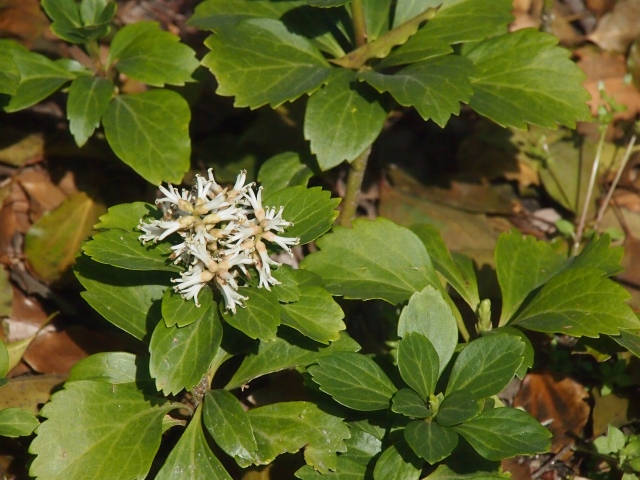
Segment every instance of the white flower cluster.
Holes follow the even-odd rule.
[[[291,254],[290,247],[299,244],[299,238],[290,238],[277,235],[293,224],[282,219],[283,208],[264,208],[262,204],[262,186],[256,193],[253,189],[254,183],[245,184],[247,172],[241,171],[232,190],[222,188],[215,180],[210,168],[207,177],[196,175],[196,184],[191,190],[183,189],[181,193],[169,183],[168,188],[159,187],[164,196],[156,200],[164,212],[163,218],[146,223],[141,219],[138,228],[144,233],[138,237],[143,243],[161,241],[175,232],[183,238],[182,242],[171,247],[173,263],[185,265],[188,269],[172,282],[178,282],[174,289],[186,299],[193,299],[198,306],[198,294],[202,287],[212,281],[221,292],[227,309],[235,313],[236,305],[241,307],[247,298],[239,293],[238,276],[240,272],[250,279],[249,266],[254,266],[259,274],[259,286],[270,290],[270,286],[280,283],[271,275],[271,266],[280,265],[269,257],[265,241],[275,243]]]

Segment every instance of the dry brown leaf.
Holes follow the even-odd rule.
[[[34,41],[42,36],[48,27],[49,23],[46,17],[40,8],[40,2],[37,0],[0,0],[0,37],[7,37],[14,38],[23,42],[28,46]]]
[[[34,297],[25,295],[22,290],[14,287],[12,309],[10,317],[4,321],[6,325],[7,339],[9,343],[15,342],[32,336],[48,321],[49,317],[40,302]]]
[[[52,375],[34,375],[15,378],[11,379],[6,385],[2,387],[2,395],[0,395],[0,409],[7,408],[21,408],[37,415],[41,405],[48,401],[53,388],[63,383],[68,375],[62,374],[54,374]]]
[[[553,435],[551,451],[555,454],[567,445],[574,442],[574,436],[579,435],[589,418],[590,408],[586,401],[588,394],[583,385],[568,377],[560,378],[546,372],[528,374],[524,379],[520,390],[514,400],[514,406],[521,406],[539,421],[545,423],[551,421],[549,428]]]
[[[53,210],[62,204],[67,198],[66,194],[52,182],[47,172],[38,168],[28,168],[18,174],[15,179],[24,189],[31,200],[30,207],[30,218],[32,222],[36,221],[41,217],[43,213]]]
[[[44,136],[41,132],[35,133],[26,133],[3,125],[2,132],[0,138],[0,162],[17,167],[21,167],[27,163],[42,159],[44,152]]]
[[[607,14],[602,17],[595,29],[587,38],[595,43],[605,51],[625,53],[630,44],[640,33],[640,2],[637,0],[618,0],[612,12]]]

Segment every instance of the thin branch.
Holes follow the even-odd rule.
[[[352,14],[355,38],[356,47],[361,47],[367,43],[367,36],[366,23],[364,13],[363,4],[362,0],[352,0],[351,5],[351,10]]]
[[[633,135],[628,144],[621,165],[618,170],[611,186],[604,201],[600,207],[596,219],[596,226],[600,226],[599,225],[610,203],[613,194],[617,186],[628,161],[634,149],[634,145],[636,141],[636,137],[637,136]]]
[[[358,157],[351,163],[350,169],[347,182],[346,190],[339,219],[339,225],[347,227],[351,227],[351,222],[355,217],[358,205],[360,192],[362,185],[365,171],[367,166],[368,160],[371,150],[371,145]]]

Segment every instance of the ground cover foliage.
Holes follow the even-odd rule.
[[[585,4],[583,14],[561,25],[576,33],[578,27],[602,51],[571,50],[559,45],[579,42],[550,21],[569,7],[506,0],[382,1],[356,0],[205,0],[194,5],[187,2],[113,2],[108,0],[44,0],[9,6],[1,15],[30,19],[0,41],[0,102],[3,108],[3,221],[4,320],[0,348],[0,471],[9,478],[74,479],[207,478],[391,479],[536,478],[578,474],[632,480],[640,469],[640,449],[632,403],[639,381],[634,375],[640,343],[636,230],[638,197],[633,168],[636,64],[633,28],[621,20],[636,15],[629,1],[601,7]],[[593,82],[593,62],[615,48],[628,52],[625,83]],[[613,46],[606,33],[612,23],[621,35]]]

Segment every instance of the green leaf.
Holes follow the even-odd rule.
[[[620,330],[620,336],[612,336],[611,338],[623,347],[627,349],[632,353],[638,357],[640,357],[640,337],[637,333],[629,332],[624,330]]]
[[[408,388],[404,388],[397,391],[393,397],[391,410],[396,413],[411,417],[422,418],[432,417],[433,413],[428,407],[424,400],[414,391]]]
[[[513,379],[516,371],[522,362],[522,354],[525,346],[519,337],[494,335],[479,338],[468,344],[458,356],[452,369],[446,391],[447,395],[454,392],[463,391],[471,398],[480,399],[497,394]]]
[[[75,79],[70,86],[67,104],[67,117],[70,123],[70,131],[79,147],[82,147],[91,136],[100,123],[100,119],[108,107],[110,101],[114,93],[114,86],[111,81],[100,77],[86,77],[82,76]]]
[[[321,287],[306,286],[300,288],[300,299],[296,302],[282,305],[281,318],[282,323],[291,327],[318,342],[327,344],[338,339],[341,331],[347,329],[343,321],[344,313],[340,307],[333,299],[330,293]]]
[[[85,26],[97,26],[110,23],[113,18],[116,8],[116,3],[111,0],[82,0],[80,6],[80,15]]]
[[[31,435],[33,431],[40,423],[36,417],[31,413],[19,408],[5,408],[0,410],[0,436],[14,438]]]
[[[292,268],[285,264],[281,264],[276,270],[272,270],[272,276],[281,283],[273,289],[275,295],[279,301],[284,303],[297,302],[300,298],[300,289],[294,272]]]
[[[267,18],[278,19],[287,12],[306,5],[306,1],[291,0],[274,2],[270,0],[206,0],[197,5],[194,13],[188,20],[188,24],[204,30],[208,29],[212,30],[217,28],[236,24],[243,20],[251,18]]]
[[[305,93],[310,94],[322,85],[330,75],[331,68],[320,52],[304,37],[291,33],[281,21],[265,18],[245,20],[235,26],[223,27],[216,30],[216,34],[209,37],[205,43],[212,51],[205,56],[202,62],[215,75],[219,85],[216,92],[221,96],[235,96],[234,106],[255,108],[268,104],[274,108],[287,101],[292,101]]]
[[[0,63],[3,67],[0,71],[0,94],[11,95],[15,94],[20,82],[20,72],[13,58],[13,49],[17,46],[20,48],[19,44],[13,41],[1,39],[0,42]]]
[[[332,199],[330,192],[323,190],[319,187],[309,188],[298,186],[283,189],[265,196],[262,205],[278,207],[284,206],[283,216],[287,221],[294,222],[293,226],[287,228],[284,235],[291,237],[299,237],[301,245],[311,242],[329,230],[338,214],[335,208],[340,204],[340,199]]]
[[[392,0],[363,0],[363,8],[367,30],[367,39],[370,41],[376,40],[380,36],[389,30]]]
[[[84,244],[83,249],[84,253],[89,256],[96,262],[110,265],[129,270],[152,270],[174,272],[181,272],[181,267],[169,262],[168,258],[171,253],[170,244],[166,242],[144,245],[138,238],[141,232],[137,232],[112,229],[94,235],[92,239]]]
[[[164,403],[162,398],[145,396],[134,384],[113,385],[94,381],[77,381],[66,384],[64,390],[54,394],[39,414],[47,419],[36,430],[36,436],[29,448],[30,453],[37,455],[30,467],[30,475],[51,480],[87,477],[87,472],[91,472],[91,478],[97,480],[144,478],[148,472],[161,440],[163,418],[166,413],[180,405]]]
[[[233,480],[210,449],[203,432],[201,420],[202,414],[202,405],[196,410],[185,431],[169,455],[161,469],[154,480],[173,480],[179,478],[188,478],[192,480]]]
[[[624,250],[623,246],[611,247],[611,239],[609,235],[605,234],[603,236],[591,238],[578,256],[573,258],[570,264],[570,268],[591,268],[600,270],[604,272],[606,276],[612,276],[622,271],[621,261],[624,254]]]
[[[405,302],[414,292],[422,290],[426,285],[439,286],[439,280],[426,251],[419,239],[409,230],[399,226],[383,218],[379,218],[375,221],[357,220],[353,222],[353,228],[336,227],[333,233],[323,236],[317,243],[321,250],[306,257],[302,262],[301,267],[321,276],[330,292],[335,295],[341,295],[349,299],[368,299],[379,298],[394,304]]]
[[[269,464],[279,455],[283,453],[294,453],[304,447],[304,456],[306,463],[322,473],[336,469],[336,452],[345,452],[346,448],[344,441],[350,435],[348,427],[338,418],[322,411],[318,406],[307,402],[282,402],[254,409],[247,411],[258,446],[258,464]],[[242,467],[247,465],[238,462]]]
[[[606,436],[601,436],[593,440],[593,444],[598,453],[606,455],[613,453],[617,453],[625,446],[626,440],[624,433],[619,429],[612,425],[608,425],[607,434]]]
[[[295,476],[302,480],[326,480],[327,478],[333,480],[361,480],[366,477],[367,469],[366,465],[362,465],[352,460],[344,455],[337,457],[336,467],[336,471],[330,471],[326,474],[322,474],[307,465],[303,466],[295,472]]]
[[[467,421],[478,415],[481,411],[482,407],[482,403],[473,397],[469,396],[468,391],[458,391],[446,396],[440,405],[435,420],[439,425],[447,427],[462,423]]]
[[[322,8],[336,7],[344,5],[350,2],[350,0],[307,0],[306,3],[310,5]]]
[[[355,71],[340,69],[334,72],[326,86],[312,95],[307,104],[304,123],[304,136],[310,143],[311,150],[317,157],[320,168],[324,171],[331,169],[345,160],[351,162],[371,146],[381,132],[387,113],[381,102],[381,95],[367,85],[357,82]]]
[[[51,25],[51,29],[56,35],[62,39],[72,43],[83,43],[85,39],[79,31],[83,24],[80,14],[79,5],[75,0],[42,0],[41,5],[47,14],[53,21]]]
[[[175,85],[183,85],[187,82],[193,81],[192,74],[199,64],[192,49],[181,42],[177,35],[161,30],[159,25],[155,22],[142,21],[127,25],[116,34],[111,44],[107,61],[107,67],[115,67],[121,72],[132,78],[156,87],[162,87],[166,84]]]
[[[478,68],[472,80],[474,93],[469,103],[473,109],[500,124],[523,128],[529,123],[554,128],[559,124],[574,128],[576,120],[588,120],[590,115],[587,103],[589,95],[582,85],[585,75],[574,62],[569,59],[570,51],[556,46],[558,38],[529,28],[505,35],[493,37],[474,46],[465,54]]]
[[[439,232],[434,226],[426,224],[421,224],[412,227],[411,229],[420,239],[424,244],[435,268],[462,297],[468,304],[475,311],[480,302],[478,290],[477,279],[472,268],[469,273],[460,269],[454,260]]]
[[[458,115],[460,108],[460,102],[468,103],[473,91],[469,77],[474,73],[474,65],[468,60],[455,54],[428,59],[411,65],[391,75],[371,71],[359,74],[363,79],[381,92],[389,92],[401,106],[414,107],[425,120],[431,119],[443,128],[452,114]]]
[[[513,231],[501,234],[498,240],[495,251],[496,271],[502,294],[502,309],[500,323],[502,325],[512,318],[529,294],[534,290],[547,282],[567,265],[566,259],[563,255],[556,253],[548,243],[536,240],[533,236],[523,235],[519,232]]]
[[[276,297],[270,292],[265,289],[251,288],[242,288],[239,293],[249,298],[244,303],[244,308],[238,308],[235,313],[225,310],[222,313],[223,317],[228,324],[254,339],[260,339],[266,341],[270,341],[276,339],[276,332],[281,320],[281,307]]]
[[[283,328],[279,328],[279,335],[275,340],[268,342],[260,342],[257,351],[246,356],[242,363],[225,388],[229,390],[240,387],[253,379],[266,374],[300,366],[305,366],[316,362],[320,357],[341,351],[354,352],[360,349],[359,345],[344,332],[341,333],[339,339],[327,346],[316,343],[294,331]]]
[[[457,324],[450,307],[446,302],[440,292],[431,287],[426,287],[420,292],[413,294],[407,306],[403,307],[398,324],[398,336],[402,337],[413,332],[421,334],[427,338],[435,349],[439,362],[439,374],[443,372],[450,360],[458,343],[458,331]]]
[[[139,224],[141,219],[160,219],[162,216],[162,212],[157,206],[143,202],[135,202],[131,203],[126,203],[113,206],[108,209],[107,213],[100,216],[100,222],[93,227],[97,230],[104,229],[116,229],[128,231],[132,231],[136,229]]]
[[[140,340],[145,339],[161,318],[160,307],[164,292],[170,283],[168,274],[159,272],[135,272],[109,266],[90,261],[88,257],[82,256],[77,259],[74,271],[79,281],[86,290],[80,294],[89,305],[110,322]]]
[[[213,303],[213,296],[211,288],[206,287],[201,290],[198,295],[199,307],[191,300],[186,300],[172,289],[167,289],[163,297],[161,311],[164,322],[167,327],[172,327],[175,325],[178,327],[184,327],[193,323],[201,318],[210,315],[209,308]]]
[[[13,60],[20,74],[20,81],[14,94],[4,110],[9,113],[24,109],[33,105],[48,97],[71,79],[76,76],[57,63],[39,54],[31,52],[17,43],[12,46]]]
[[[524,332],[518,328],[509,326],[505,326],[482,333],[483,336],[498,335],[505,335],[518,337],[525,345],[524,351],[522,353],[522,363],[516,372],[516,376],[521,379],[523,379],[527,372],[534,364],[535,351],[531,342]]]
[[[601,334],[618,335],[621,329],[640,329],[640,321],[624,301],[630,296],[624,288],[602,275],[600,270],[585,268],[575,268],[561,273],[552,278],[516,317],[512,324],[536,331],[562,333],[573,336],[597,337]]]
[[[345,352],[338,352],[329,356],[325,356],[317,359],[317,365],[311,366],[308,370],[316,383],[320,385],[320,390],[332,396],[335,401],[352,409],[363,411],[375,411],[389,408],[390,400],[397,389],[379,366],[370,358],[357,353]]]
[[[0,378],[5,377],[9,370],[9,357],[7,349],[3,341],[0,339]]]
[[[162,182],[180,183],[184,173],[189,169],[191,148],[188,128],[190,117],[190,109],[185,99],[175,92],[166,90],[152,90],[141,93],[121,95],[112,100],[102,120],[108,142],[118,157],[149,182],[156,185]]]
[[[424,478],[424,480],[499,480],[510,479],[512,475],[508,472],[501,473],[499,472],[492,472],[480,471],[464,474],[455,472],[445,465],[439,465],[433,473]]]
[[[100,381],[111,384],[116,384],[140,382],[145,382],[151,379],[146,365],[141,365],[140,357],[127,352],[101,352],[85,358],[77,362],[72,368],[67,379],[67,383],[74,381],[87,380]]]
[[[455,431],[447,427],[440,426],[437,423],[420,420],[416,420],[409,423],[404,430],[404,437],[411,448],[416,454],[427,461],[431,465],[449,456],[458,443],[458,436]]]
[[[253,433],[249,417],[238,400],[230,393],[224,390],[212,390],[207,392],[204,401],[204,425],[218,446],[226,453],[236,459],[241,459],[249,463],[256,460],[257,446]]]
[[[434,392],[439,373],[440,361],[436,350],[430,340],[425,336],[416,332],[410,332],[405,334],[398,344],[397,361],[400,374],[407,385],[417,392],[426,401]]]
[[[507,407],[488,410],[471,420],[452,428],[465,438],[480,455],[490,460],[499,460],[517,455],[530,455],[549,451],[551,433],[526,412],[512,408]]]
[[[167,395],[176,394],[184,389],[190,390],[199,383],[207,371],[220,345],[222,337],[222,327],[217,311],[217,305],[213,302],[195,322],[183,327],[172,326],[168,327],[162,320],[156,325],[151,338],[149,349],[151,355],[150,364],[150,373],[156,380],[156,387]]]
[[[295,152],[284,152],[270,158],[262,165],[258,174],[258,181],[264,189],[265,192],[270,192],[274,193],[284,188],[291,186],[302,186],[306,187],[309,179],[313,176],[313,172],[301,159],[299,154]]]
[[[421,475],[423,462],[417,457],[405,441],[399,440],[388,447],[376,461],[373,476],[377,480],[418,480]]]

